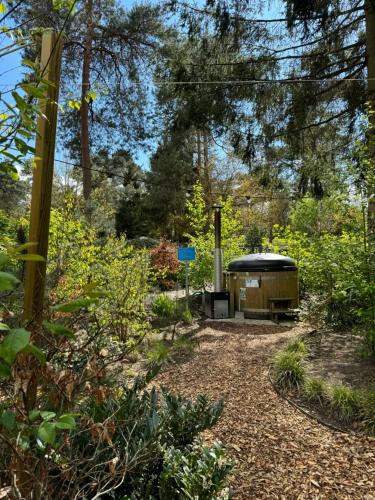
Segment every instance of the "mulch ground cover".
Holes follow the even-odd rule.
[[[268,376],[268,368],[272,352],[281,347],[282,341],[306,331],[306,327],[260,326],[241,326],[223,323],[203,323],[194,336],[199,346],[193,356],[180,359],[166,368],[158,377],[157,382],[190,398],[204,393],[214,400],[224,398],[225,406],[224,414],[215,428],[206,433],[207,440],[220,440],[227,446],[230,456],[235,463],[235,470],[230,482],[236,499],[358,499],[375,500],[375,438],[352,433],[348,434],[336,432],[307,417],[274,392]]]

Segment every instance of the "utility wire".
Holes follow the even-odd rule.
[[[64,30],[73,11],[75,7],[76,3],[77,0],[74,0],[65,18],[62,26],[59,32],[55,43],[52,49],[48,59],[44,68],[41,74],[41,78],[43,78],[45,72],[54,53],[62,35]]]
[[[56,162],[69,166],[79,168],[83,170],[89,170],[103,174],[104,174],[108,177],[116,177],[122,179],[123,181],[125,176],[124,176],[103,170],[99,169],[96,169],[92,167],[85,167],[81,164],[68,162],[64,160],[54,159],[54,162]],[[19,152],[19,150],[13,147],[9,147],[5,149],[8,149]],[[25,158],[25,160],[34,160],[34,156],[29,158]],[[2,153],[1,149],[0,151],[0,155]]]
[[[236,15],[230,15],[229,18],[233,20],[248,23],[280,23],[287,22],[290,20],[287,18],[262,19],[254,18],[246,18],[242,16]],[[188,4],[180,1],[175,1],[176,4],[189,9],[195,12],[217,18],[224,17],[224,15],[217,12],[206,9],[202,9]],[[335,12],[335,17],[347,15],[356,12],[364,10],[364,5],[336,13]],[[317,20],[325,18],[325,16],[321,15],[312,16],[309,20]],[[293,18],[293,21],[306,22],[306,18]],[[326,18],[330,18],[333,14],[327,14]]]
[[[24,3],[25,0],[20,0],[17,4],[13,6],[10,10],[5,13],[3,17],[0,18],[0,23],[1,23],[11,14],[23,3]]]
[[[277,84],[287,84],[310,83],[314,83],[323,82],[327,83],[334,82],[346,82],[361,81],[366,82],[375,80],[375,78],[329,78],[283,79],[265,79],[243,80],[220,80],[182,81],[156,81],[152,84],[157,86],[170,85],[221,85],[236,85],[247,84],[251,85],[272,83]],[[144,86],[145,84],[141,82],[128,82],[128,86]],[[0,84],[2,86],[9,86],[9,84]]]

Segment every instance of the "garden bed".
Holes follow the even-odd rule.
[[[312,351],[312,356],[308,362],[308,369],[312,376],[324,378],[329,383],[335,384],[342,383],[350,386],[356,389],[364,389],[371,381],[375,383],[375,360],[365,356],[362,353],[362,338],[353,336],[349,333],[328,333],[322,335]]]
[[[373,499],[374,486],[374,451],[375,439],[367,436],[338,433],[307,417],[277,394],[270,383],[268,375],[269,363],[275,351],[280,349],[281,343],[307,332],[308,328],[301,326],[294,327],[243,325],[216,323],[203,323],[193,336],[200,348],[193,355],[179,362],[169,364],[156,380],[159,384],[168,386],[174,391],[189,397],[204,393],[211,398],[224,400],[224,414],[216,427],[205,433],[208,441],[219,439],[226,445],[235,464],[235,468],[231,483],[236,499],[258,498],[263,499],[278,498],[321,499],[330,498]]]
[[[299,408],[308,415],[326,425],[345,432],[355,431],[375,434],[375,395],[374,391],[375,377],[375,365],[374,360],[363,355],[361,339],[350,334],[326,332],[314,332],[314,334],[298,338],[290,342],[274,356],[270,373],[270,379],[276,391],[291,403]]]

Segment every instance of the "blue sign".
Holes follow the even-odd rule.
[[[195,247],[179,247],[178,250],[178,260],[181,261],[194,261],[196,258],[196,254]]]

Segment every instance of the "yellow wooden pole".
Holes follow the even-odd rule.
[[[36,164],[33,175],[29,238],[29,242],[36,242],[38,246],[30,248],[28,252],[40,255],[47,259],[52,186],[56,132],[60,74],[62,49],[63,43],[62,38],[53,29],[46,29],[42,35],[41,66],[44,79],[50,82],[46,91],[46,98],[40,101],[41,114],[38,118],[36,144]],[[24,321],[34,334],[39,329],[42,320],[45,288],[46,262],[38,262],[30,261],[26,263],[25,282],[24,309],[23,317]]]

